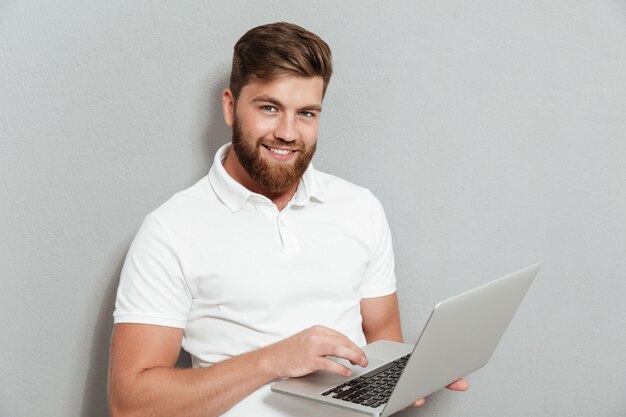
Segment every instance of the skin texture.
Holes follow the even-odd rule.
[[[175,369],[184,330],[165,326],[126,323],[115,325],[111,343],[111,357],[109,373],[109,403],[111,417],[145,416],[156,417],[207,417],[220,415],[260,387],[277,378],[302,376],[321,369],[349,377],[351,371],[339,363],[326,359],[326,355],[348,359],[354,365],[367,366],[367,359],[362,350],[342,334],[322,326],[313,326],[275,344],[229,359],[207,368],[195,369]],[[237,100],[227,88],[222,95],[224,116],[227,124],[237,130],[238,139],[247,149],[249,161],[261,167],[257,172],[242,164],[232,146],[223,164],[229,175],[250,190],[270,198],[281,211],[295,193],[302,170],[302,157],[306,166],[315,149],[321,111],[323,82],[320,77],[308,78],[289,76],[271,80],[253,80],[243,87]],[[368,343],[381,339],[402,341],[398,301],[395,293],[387,296],[361,300],[362,327]],[[254,180],[260,174],[279,177],[295,169],[296,175],[284,183]],[[468,384],[462,379],[450,385],[449,389],[466,390]],[[294,151],[286,155],[274,154],[264,145]],[[414,405],[424,404],[422,399]]]

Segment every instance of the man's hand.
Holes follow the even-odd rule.
[[[333,356],[348,360],[354,365],[367,366],[368,362],[365,353],[347,337],[338,332],[320,325],[316,325],[300,332],[284,340],[262,349],[266,355],[269,367],[276,377],[300,377],[318,370],[324,370],[336,373],[345,377],[350,376],[351,372],[348,368],[336,362],[326,358],[326,356]]]
[[[468,383],[464,378],[461,378],[448,385],[446,388],[456,391],[465,391],[469,388],[469,384]]]
[[[469,384],[468,383],[464,378],[460,378],[447,386],[446,388],[451,390],[458,391],[464,391],[468,389],[469,388]],[[425,399],[421,399],[414,402],[413,406],[418,407],[419,407],[425,404]]]

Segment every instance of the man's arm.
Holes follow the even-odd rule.
[[[142,324],[115,324],[111,346],[111,358],[109,376],[109,403],[112,417],[165,416],[206,417],[220,415],[264,384],[283,376],[300,376],[322,369],[348,376],[350,371],[345,367],[324,357],[329,355],[341,357],[363,366],[367,364],[364,353],[344,335],[322,326],[314,326],[284,340],[256,351],[250,352],[202,369],[174,369],[180,350],[183,331],[177,328]]]
[[[382,297],[362,298],[360,305],[362,320],[362,325],[365,337],[368,344],[378,340],[387,340],[399,342],[403,342],[398,301],[396,293]]]

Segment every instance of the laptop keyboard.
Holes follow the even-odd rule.
[[[323,396],[330,396],[334,398],[375,408],[381,405],[386,404],[405,366],[410,354],[408,354],[392,362],[386,364],[354,379],[341,384],[322,393]]]

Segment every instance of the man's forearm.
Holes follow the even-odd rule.
[[[160,416],[167,417],[208,417],[220,415],[254,391],[275,378],[264,358],[263,350],[244,354],[206,368],[196,369],[182,369],[159,367],[144,370],[135,375],[131,380],[120,381],[113,371],[111,375],[110,404],[112,417],[141,417],[145,416],[156,417]]]
[[[346,367],[326,357],[333,355],[367,367],[367,360],[362,350],[344,335],[323,326],[313,326],[283,340],[255,351],[247,353],[203,369],[177,369],[173,367],[180,348],[181,329],[160,326],[129,324],[123,325],[117,324],[114,331],[111,352],[111,369],[109,379],[109,400],[112,417],[207,417],[220,415],[260,387],[278,377],[299,377],[321,369],[347,377],[351,371]]]

